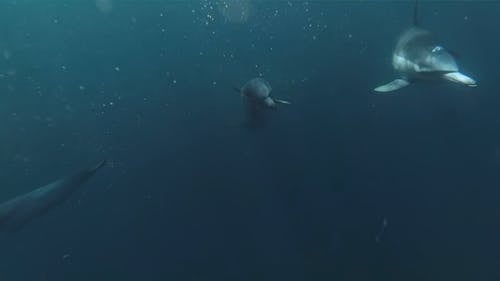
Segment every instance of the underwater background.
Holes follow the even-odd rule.
[[[340,280],[344,281],[500,280],[500,98],[499,93],[500,1],[422,1],[419,14],[423,26],[433,31],[446,47],[458,53],[462,71],[479,81],[475,90],[447,83],[413,85],[394,94],[376,95],[372,89],[395,78],[390,57],[398,35],[411,24],[413,1],[349,1],[185,0],[101,0],[93,1],[5,0],[0,3],[0,173],[1,179],[0,202],[106,158],[109,164],[66,203],[17,232],[0,236],[0,277],[1,281],[38,280]],[[232,88],[260,75],[271,83],[274,96],[290,100],[293,105],[281,107],[259,128],[242,128],[244,107]]]

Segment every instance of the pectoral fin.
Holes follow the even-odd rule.
[[[241,89],[235,86],[232,87],[233,91],[234,91],[239,94],[241,94]]]
[[[384,85],[378,87],[374,89],[374,91],[383,93],[385,92],[389,92],[397,90],[407,86],[411,83],[404,79],[396,79]]]
[[[284,100],[278,99],[274,99],[274,102],[277,103],[289,105],[291,104],[291,102]]]

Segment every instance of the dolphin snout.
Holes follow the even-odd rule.
[[[453,72],[445,74],[444,73],[444,78],[450,81],[461,84],[471,87],[476,87],[477,85],[476,81],[470,77],[467,76],[459,72]]]

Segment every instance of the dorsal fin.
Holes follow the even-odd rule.
[[[414,4],[413,13],[413,25],[417,27],[418,25],[419,27],[418,14],[418,2],[420,1],[416,0],[415,0]]]

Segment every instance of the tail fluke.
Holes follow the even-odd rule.
[[[105,166],[106,166],[107,162],[106,158],[105,160],[103,160],[98,163],[94,166],[89,169],[89,172],[94,173],[101,168]]]

